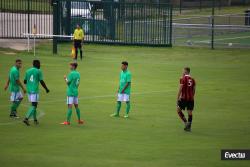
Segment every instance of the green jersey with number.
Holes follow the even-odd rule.
[[[43,78],[42,72],[41,70],[34,67],[31,68],[27,70],[25,76],[25,80],[27,81],[26,88],[27,86],[27,91],[29,94],[34,93],[39,93],[39,82],[44,79]]]
[[[10,69],[9,76],[9,90],[12,92],[18,92],[20,91],[20,87],[17,83],[16,81],[19,80],[19,69],[15,66],[14,66]]]
[[[130,71],[126,70],[127,71],[121,71],[120,76],[119,92],[120,93],[122,93],[122,91],[128,82],[130,83],[126,89],[125,89],[124,93],[130,95],[131,83],[131,75]]]
[[[68,82],[67,83],[68,86],[67,91],[67,96],[72,96],[77,97],[78,95],[78,89],[80,82],[80,73],[75,70],[72,70],[68,76],[67,77]]]

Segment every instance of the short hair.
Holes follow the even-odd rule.
[[[128,62],[127,61],[123,61],[121,64],[128,66]]]
[[[75,67],[75,69],[76,69],[78,65],[77,63],[71,63],[69,64]]]
[[[38,60],[33,60],[33,66],[37,68],[40,68],[40,61]]]
[[[190,67],[185,67],[184,70],[188,72],[189,74],[191,70],[190,71]]]
[[[20,59],[15,59],[17,60],[14,62],[18,63],[23,61]]]

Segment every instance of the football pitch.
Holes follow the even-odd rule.
[[[66,103],[66,85],[62,76],[69,73],[70,51],[70,44],[59,44],[59,55],[51,55],[51,43],[43,43],[36,50],[37,54],[34,58],[33,53],[19,52],[7,49],[0,49],[0,102],[0,167],[15,167],[19,166],[32,167],[72,167],[76,166],[93,167],[236,167],[244,167],[249,166],[249,161],[224,161],[220,160],[221,149],[250,149],[250,116],[249,112],[250,86],[250,55],[248,49],[225,49],[211,50],[204,48],[190,48],[182,47],[164,48],[94,45],[85,45],[84,50],[84,61],[79,61],[78,71],[82,74],[79,92],[81,115],[87,124],[83,125],[77,125],[75,111],[73,109],[72,122],[70,126],[59,125],[66,119],[67,108]],[[28,108],[27,95],[19,108],[18,113],[22,118],[15,120],[9,118],[9,92],[3,91],[9,70],[16,58],[20,58],[24,61],[21,71],[21,79],[23,80],[25,70],[31,66],[33,59],[39,59],[44,76],[44,80],[51,92],[47,94],[40,86],[40,99],[38,110],[40,124],[36,126],[31,122],[32,126],[28,127],[21,122]],[[184,66],[191,66],[191,75],[196,79],[197,85],[193,123],[191,133],[182,131],[184,127],[176,112],[176,99],[179,81]],[[132,74],[131,103],[130,119],[109,117],[116,109],[116,95],[121,64],[122,60],[127,60]],[[125,104],[123,104],[121,113],[122,117],[125,110]]]

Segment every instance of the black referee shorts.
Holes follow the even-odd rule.
[[[82,45],[81,42],[83,41],[79,40],[74,40],[74,46],[76,49],[79,48],[81,49]]]

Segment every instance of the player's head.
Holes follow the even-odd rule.
[[[186,75],[190,74],[190,68],[188,67],[184,67],[183,72],[184,75]]]
[[[121,68],[123,71],[127,70],[128,66],[128,62],[126,61],[124,61],[120,64],[122,64]]]
[[[18,69],[22,67],[22,60],[21,59],[17,59],[15,62],[15,65]]]
[[[80,29],[80,25],[78,23],[76,26],[77,29]]]
[[[70,63],[70,69],[72,70],[76,70],[78,65],[75,61],[74,63]]]
[[[38,68],[36,69],[40,69],[40,61],[38,60],[33,60],[33,67]]]

